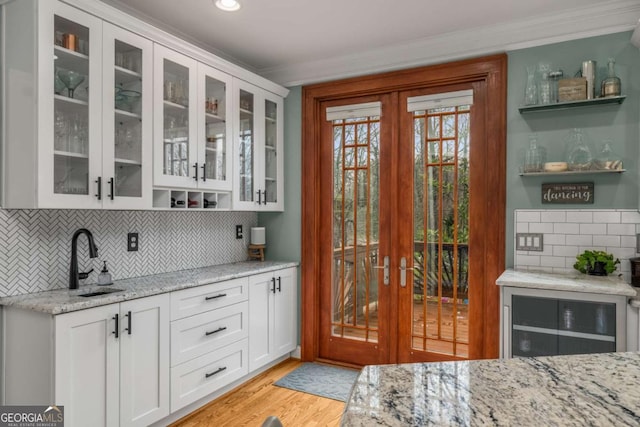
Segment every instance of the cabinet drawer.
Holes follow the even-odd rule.
[[[228,346],[175,367],[171,368],[171,413],[235,381],[248,374],[248,340],[244,339]]]
[[[248,312],[248,301],[243,302],[175,321],[171,323],[171,367],[218,349],[248,336],[248,324],[247,320]]]
[[[197,287],[174,292],[171,293],[171,320],[179,319],[245,301],[248,299],[248,278],[240,278],[227,281]]]

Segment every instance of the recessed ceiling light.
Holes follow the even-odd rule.
[[[215,0],[215,5],[220,9],[226,11],[236,11],[240,9],[240,3],[236,0]]]

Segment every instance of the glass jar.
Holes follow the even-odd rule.
[[[604,140],[602,147],[597,157],[596,162],[598,169],[609,170],[618,170],[622,169],[622,161],[621,157],[615,154],[611,146],[612,142],[611,140]]]
[[[525,154],[525,158],[523,168],[523,172],[527,173],[532,172],[541,172],[544,166],[546,154],[546,150],[538,144],[538,137],[535,133],[529,135],[529,146]]]
[[[578,128],[574,128],[566,143],[566,160],[568,164],[568,169],[573,171],[588,170],[592,168],[593,159],[591,151],[586,143],[582,130]]]
[[[615,71],[615,60],[612,58],[608,58],[608,76],[602,81],[601,86],[601,96],[606,97],[621,96],[621,82],[620,78],[616,76]]]

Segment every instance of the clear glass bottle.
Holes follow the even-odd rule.
[[[566,144],[566,162],[567,160],[569,170],[588,170],[592,168],[593,158],[591,151],[586,143],[581,129],[577,128],[574,128]]]
[[[525,96],[524,105],[536,105],[538,102],[538,94],[537,87],[535,79],[535,67],[531,66],[527,68],[527,80],[525,90]]]
[[[542,172],[545,162],[546,152],[543,147],[539,146],[538,141],[538,137],[535,133],[529,135],[529,146],[525,154],[525,159],[523,168],[523,172]]]
[[[539,84],[539,91],[538,100],[540,104],[551,104],[551,82],[549,79],[549,74],[545,70],[542,74],[541,80]]]
[[[608,76],[602,81],[601,86],[601,96],[606,97],[621,96],[621,82],[620,78],[616,76],[615,71],[615,62],[614,58],[608,58]]]
[[[596,161],[598,169],[611,170],[617,170],[622,169],[622,161],[621,157],[615,154],[611,146],[612,142],[611,140],[604,140],[602,147],[597,157]]]

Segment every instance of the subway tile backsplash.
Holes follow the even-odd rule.
[[[222,212],[128,211],[50,210],[0,210],[0,297],[63,288],[67,287],[71,248],[71,237],[77,228],[87,228],[93,233],[98,250],[98,258],[90,260],[88,256],[86,237],[81,235],[78,242],[80,272],[95,269],[85,283],[94,283],[105,259],[114,279],[120,279],[247,260],[247,247],[249,243],[250,227],[257,225],[257,214],[253,212]],[[126,238],[128,232],[139,232],[140,251],[127,253]],[[235,227],[238,223],[244,226],[244,239],[235,240]]]
[[[621,260],[616,273],[621,273],[626,281],[630,282],[630,267],[628,259],[636,256],[636,234],[640,232],[640,213],[635,210],[578,209],[566,210],[514,210],[514,229],[519,233],[544,233],[544,252],[524,251],[515,250],[514,268],[561,273],[571,273],[578,254],[587,249],[606,250]]]

